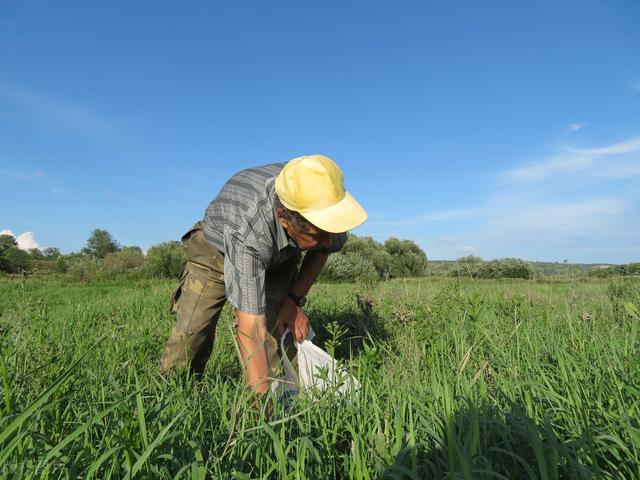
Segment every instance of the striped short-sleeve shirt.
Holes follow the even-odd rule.
[[[253,314],[264,314],[266,310],[265,289],[265,277],[266,271],[302,254],[300,250],[288,237],[276,217],[274,203],[275,179],[286,163],[278,163],[248,169],[238,172],[227,181],[217,196],[207,207],[202,224],[202,229],[205,236],[224,257],[224,279],[227,299],[239,310]],[[331,234],[331,247],[317,249],[330,253],[339,251],[347,240],[346,233]]]

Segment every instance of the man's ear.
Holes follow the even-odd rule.
[[[283,211],[280,207],[276,207],[276,215],[281,226],[287,231],[288,231],[289,227],[289,223],[284,215]]]

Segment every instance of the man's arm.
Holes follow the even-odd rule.
[[[266,332],[266,320],[265,315],[256,315],[237,310],[237,318],[238,324],[237,337],[241,358],[246,369],[247,383],[255,392],[261,394],[266,392],[269,387],[268,373],[269,369],[268,360],[265,344]]]
[[[299,297],[304,297],[308,292],[320,273],[326,262],[329,254],[321,251],[310,251],[305,256],[296,280],[291,290],[293,294]],[[277,324],[282,332],[288,325],[298,343],[308,335],[309,322],[305,313],[295,303],[291,298],[286,297],[278,315]]]
[[[329,254],[321,251],[311,251],[306,254],[295,282],[291,290],[296,295],[303,298],[308,292],[322,270],[327,260]]]

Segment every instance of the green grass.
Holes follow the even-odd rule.
[[[370,287],[325,284],[314,286],[307,309],[319,343],[334,352],[362,384],[357,396],[337,399],[330,395],[315,402],[300,396],[286,413],[266,402],[254,402],[243,387],[231,335],[232,309],[225,308],[205,380],[201,384],[182,376],[164,379],[157,375],[158,360],[173,320],[166,307],[172,282],[156,280],[103,280],[87,283],[70,283],[58,278],[0,280],[0,376],[0,477],[25,478],[356,478],[504,478],[529,479],[582,478],[640,478],[640,352],[640,280],[543,282],[428,279],[389,282]]]

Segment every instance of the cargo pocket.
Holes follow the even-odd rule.
[[[188,271],[186,266],[181,277],[178,284],[172,293],[170,298],[169,305],[169,309],[171,313],[176,313],[178,309],[178,299],[181,297],[182,289],[185,283]]]

